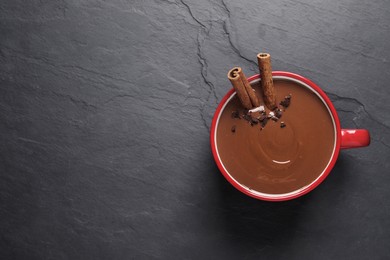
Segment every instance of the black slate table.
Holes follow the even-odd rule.
[[[192,1],[186,0],[148,1],[33,1],[7,0],[0,3],[0,252],[2,259],[383,259],[390,256],[390,87],[390,3],[384,0],[364,1],[283,0],[278,2],[247,0]],[[219,101],[231,86],[226,77],[227,71],[234,66],[241,66],[247,75],[257,74],[256,55],[260,51],[272,53],[273,69],[298,73],[312,80],[327,92],[338,110],[343,128],[365,128],[370,130],[372,138],[369,148],[343,151],[331,175],[310,194],[295,200],[281,203],[269,203],[247,197],[231,186],[220,174],[213,160],[209,143],[209,130],[212,116]]]

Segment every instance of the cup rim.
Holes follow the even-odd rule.
[[[335,142],[332,156],[329,161],[327,166],[321,174],[311,183],[295,191],[282,194],[268,194],[250,190],[239,183],[227,172],[218,154],[216,142],[216,137],[217,123],[222,112],[227,103],[236,92],[233,88],[227,92],[218,105],[213,117],[210,132],[210,140],[213,157],[221,173],[234,187],[245,194],[257,199],[268,201],[284,201],[296,198],[308,193],[318,186],[329,174],[335,164],[339,154],[341,141],[341,128],[338,115],[330,99],[320,87],[310,80],[300,75],[294,73],[283,71],[273,71],[272,73],[273,77],[278,77],[287,79],[291,79],[296,82],[301,83],[315,92],[326,105],[332,117],[335,129]],[[260,79],[260,74],[256,74],[248,78],[249,83]]]

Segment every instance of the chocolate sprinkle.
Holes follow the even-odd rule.
[[[285,128],[286,126],[286,124],[282,121],[280,125],[281,128]]]
[[[234,133],[236,132],[236,127],[234,124],[231,128],[231,132]]]

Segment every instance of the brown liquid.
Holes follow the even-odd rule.
[[[217,129],[217,148],[222,162],[228,172],[236,181],[252,190],[269,194],[282,194],[295,191],[308,185],[318,178],[324,170],[332,157],[335,140],[335,132],[333,122],[327,108],[318,96],[310,90],[303,86],[290,80],[274,79],[274,83],[277,93],[277,101],[280,102],[288,94],[292,94],[291,103],[277,123],[270,120],[263,129],[258,125],[251,126],[245,119],[231,118],[232,111],[243,109],[237,97],[233,97],[222,112]],[[260,84],[256,82],[253,86],[262,103]],[[279,127],[282,121],[287,125],[283,128]],[[235,126],[235,132],[232,131],[232,126]]]

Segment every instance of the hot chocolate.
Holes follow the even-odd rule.
[[[236,95],[232,97],[223,110],[219,119],[216,135],[216,142],[221,160],[228,173],[238,182],[249,189],[263,193],[272,194],[283,194],[296,191],[308,185],[318,178],[327,166],[335,148],[335,130],[334,123],[328,109],[321,99],[313,92],[304,86],[292,80],[274,78],[274,85],[277,95],[277,102],[286,101],[285,97],[291,93],[291,102],[278,121],[269,120],[263,128],[260,123],[254,124],[237,116],[237,111],[244,111],[242,106]],[[259,99],[260,103],[264,103],[261,94],[261,87],[258,81],[257,83],[251,84]]]

